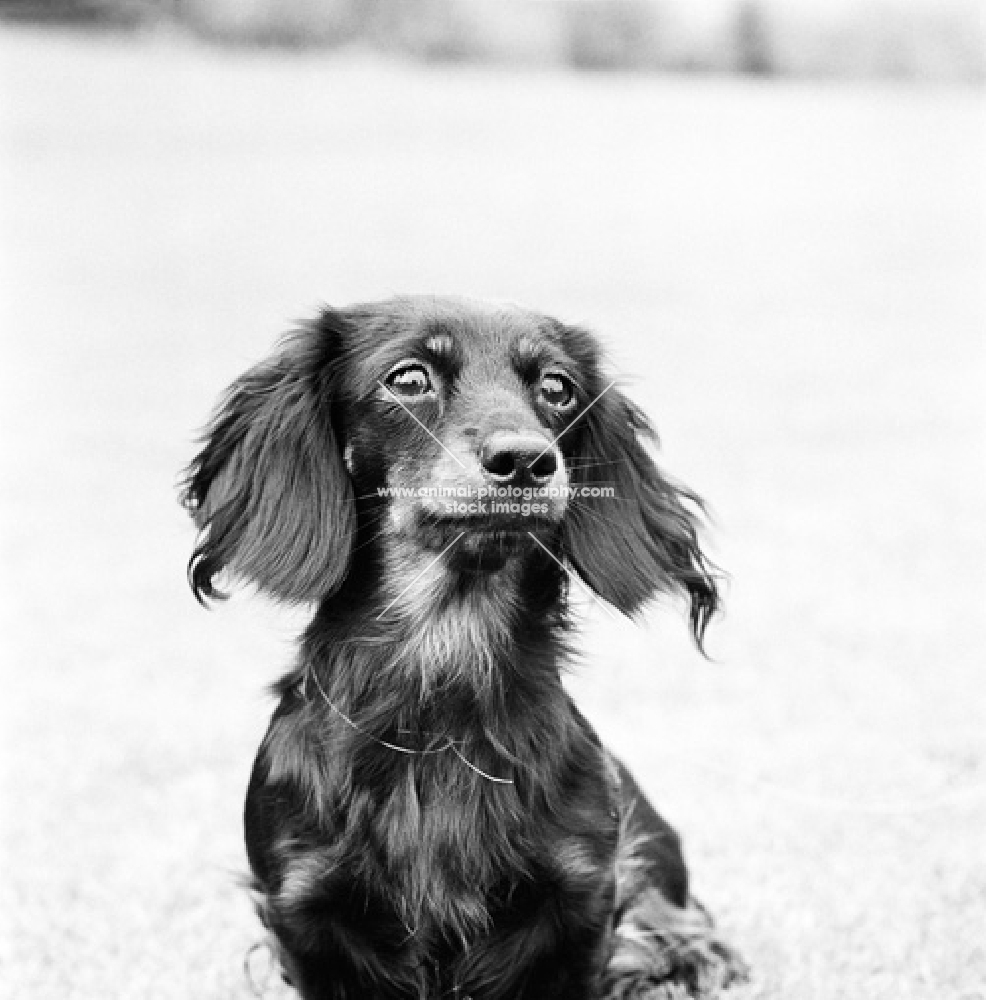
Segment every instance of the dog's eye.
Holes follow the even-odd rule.
[[[386,380],[386,385],[395,395],[407,398],[420,397],[434,392],[432,381],[427,368],[423,364],[411,362],[401,365],[389,374]]]
[[[575,392],[573,384],[567,376],[556,372],[545,374],[542,378],[540,388],[541,398],[548,404],[557,408],[565,408],[571,406],[575,401]]]

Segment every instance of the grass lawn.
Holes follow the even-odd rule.
[[[610,337],[615,365],[663,430],[665,464],[712,502],[716,558],[731,572],[727,615],[712,627],[709,663],[690,649],[679,608],[657,608],[641,630],[586,607],[586,661],[571,679],[585,709],[685,836],[697,891],[753,963],[758,978],[741,996],[769,1000],[981,1000],[986,979],[986,754],[983,335],[984,209],[981,96],[969,90],[426,68],[359,57],[217,51],[166,36],[127,40],[7,30],[0,38],[0,271],[3,297],[4,799],[1,993],[40,1000],[224,1000],[251,996],[241,965],[259,930],[237,879],[245,869],[239,815],[249,767],[271,706],[263,688],[287,662],[299,617],[247,596],[207,613],[194,604],[183,578],[193,532],[174,501],[174,480],[217,393],[293,320],[318,306],[405,291],[447,291],[520,300],[592,325]]]

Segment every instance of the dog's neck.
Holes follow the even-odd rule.
[[[566,616],[564,576],[546,554],[531,549],[511,558],[498,570],[486,573],[457,571],[440,560],[390,546],[365,555],[340,590],[322,604],[304,642],[303,661],[317,672],[331,701],[345,712],[396,713],[406,722],[451,713],[488,722],[513,710],[518,697],[544,696],[546,688],[558,689]]]
[[[549,759],[560,760],[572,738],[573,718],[560,675],[568,654],[565,574],[547,554],[531,548],[493,574],[438,577],[417,593],[400,594],[399,581],[387,581],[381,550],[364,549],[340,590],[323,602],[304,636],[298,668],[282,680],[284,722],[273,727],[268,746],[275,772],[309,783],[323,773],[299,767],[290,737],[301,725],[311,741],[335,759],[351,762],[342,781],[369,781],[378,787],[405,788],[409,769],[445,789],[450,782],[468,798],[478,789],[488,791],[531,778]],[[313,802],[332,802],[332,791],[317,782],[309,788]]]

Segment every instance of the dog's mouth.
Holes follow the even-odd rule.
[[[461,569],[476,571],[494,571],[504,566],[508,560],[538,546],[539,540],[547,538],[557,525],[554,520],[541,516],[502,516],[495,518],[484,517],[448,518],[428,520],[419,523],[416,533],[418,541],[426,549],[435,553],[446,552],[452,564]]]

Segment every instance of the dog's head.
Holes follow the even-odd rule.
[[[336,592],[365,551],[391,542],[425,566],[436,561],[449,573],[494,574],[538,548],[571,565],[597,594],[630,615],[659,590],[681,590],[690,597],[692,626],[698,638],[718,605],[715,581],[697,540],[700,501],[660,473],[641,441],[653,435],[646,417],[605,376],[596,339],[584,330],[523,309],[432,297],[405,297],[341,310],[326,309],[316,321],[286,339],[274,354],[234,382],[206,431],[205,445],[188,470],[183,498],[202,532],[189,569],[197,596],[218,596],[213,580],[224,567],[286,601],[320,600]]]

